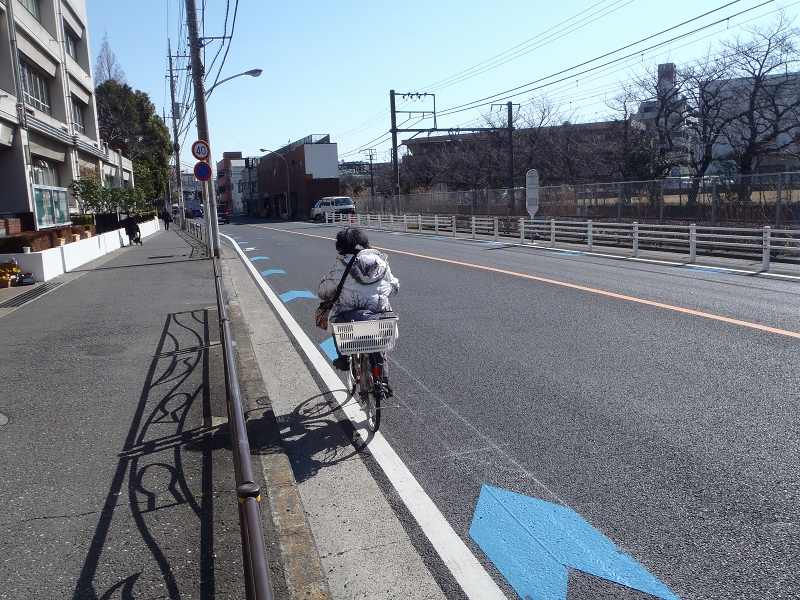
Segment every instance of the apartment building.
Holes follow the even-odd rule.
[[[225,203],[232,214],[240,215],[243,214],[243,177],[245,169],[245,160],[240,152],[224,152],[222,160],[217,162],[217,177],[218,203]]]
[[[257,167],[260,198],[257,212],[262,216],[270,218],[310,218],[310,211],[315,202],[325,196],[339,195],[338,147],[336,143],[330,143],[330,135],[318,135],[314,134],[301,139],[260,158]]]
[[[0,182],[0,215],[20,216],[26,229],[40,229],[68,223],[71,215],[78,212],[78,204],[66,189],[70,181],[83,175],[95,175],[107,186],[132,186],[134,182],[131,161],[110,149],[99,137],[92,73],[92,59],[84,0],[0,0]]]

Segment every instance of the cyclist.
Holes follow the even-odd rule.
[[[335,246],[338,254],[330,271],[321,281],[317,290],[317,296],[322,300],[327,300],[333,297],[353,254],[357,254],[345,280],[339,297],[330,312],[329,322],[337,322],[375,320],[379,314],[393,311],[388,299],[399,291],[399,280],[392,275],[388,262],[388,256],[370,247],[368,237],[359,228],[346,228],[337,233]],[[338,370],[347,371],[349,367],[349,357],[341,355],[337,346],[337,357],[332,363]],[[382,353],[374,353],[376,363],[384,367],[384,382],[388,394],[391,394]]]

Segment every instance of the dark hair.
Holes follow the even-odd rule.
[[[365,249],[370,248],[369,241],[366,235],[359,228],[346,228],[337,233],[335,246],[338,253],[342,255],[354,253],[357,248]]]

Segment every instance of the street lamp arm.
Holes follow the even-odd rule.
[[[218,86],[232,79],[245,75],[253,77],[258,77],[262,74],[263,70],[261,69],[251,69],[251,70],[228,77],[219,81],[206,91],[205,95],[206,99],[208,99],[212,91]]]

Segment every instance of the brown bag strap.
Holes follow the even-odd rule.
[[[335,304],[338,299],[340,295],[345,281],[348,275],[350,269],[354,263],[360,250],[356,250],[353,256],[350,260],[345,270],[334,295],[331,299],[331,304]]]

